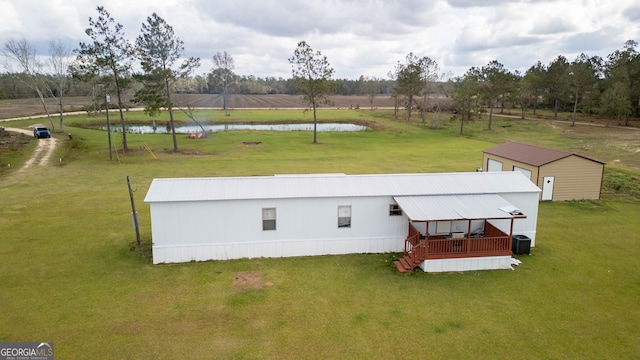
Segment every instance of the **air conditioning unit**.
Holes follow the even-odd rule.
[[[518,255],[525,254],[530,255],[531,240],[528,236],[522,235],[514,235],[512,238],[512,253]]]

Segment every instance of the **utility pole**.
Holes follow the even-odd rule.
[[[139,228],[138,215],[136,211],[134,202],[133,193],[131,186],[130,179],[128,175],[127,177],[127,181],[130,198],[132,209],[132,220],[134,228],[135,228],[137,245],[140,246],[140,237]]]
[[[106,94],[105,99],[106,111],[107,129],[108,133],[109,153],[109,157],[111,161],[112,159],[112,145],[110,131],[109,109],[110,98],[109,94]]]

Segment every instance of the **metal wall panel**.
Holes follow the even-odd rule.
[[[520,234],[529,236],[534,246],[538,194],[540,190],[520,173],[504,173],[404,174],[399,175],[315,176],[179,179],[155,179],[144,201],[150,203],[152,228],[154,263],[233,259],[238,258],[297,256],[402,251],[408,228],[408,216],[389,216],[389,205],[395,203],[393,196],[444,194],[498,194],[528,215],[527,220],[517,219],[515,225]],[[276,208],[276,230],[262,231],[262,208]],[[351,205],[351,228],[338,228],[338,209],[340,205]]]
[[[273,257],[401,251],[407,234],[407,216],[389,216],[389,205],[393,203],[392,197],[361,198],[340,198],[257,200],[162,203],[151,203],[154,263],[230,259],[249,257]],[[338,206],[348,203],[352,206],[352,226],[348,228],[338,228]],[[262,230],[262,207],[276,207],[276,230]]]
[[[464,258],[447,259],[427,260],[423,262],[420,266],[421,269],[426,272],[456,272],[469,271],[484,270],[507,269],[511,269],[511,256],[498,256],[496,257],[486,257]]]

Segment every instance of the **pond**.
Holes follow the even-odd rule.
[[[240,130],[273,131],[313,131],[313,123],[304,123],[300,124],[232,124],[202,125],[207,132],[214,132]],[[345,123],[317,123],[317,132],[328,132],[363,131],[368,130],[368,127],[360,125]],[[151,134],[162,134],[171,132],[164,126],[156,126],[155,128],[151,125],[128,125],[126,129],[128,133]],[[187,126],[176,126],[176,133],[183,134],[193,134],[202,132],[202,128],[196,125],[191,125]],[[111,132],[122,132],[121,128],[117,125],[111,125]],[[99,128],[106,131],[106,126]]]

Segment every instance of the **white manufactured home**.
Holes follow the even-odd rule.
[[[519,172],[457,173],[355,175],[333,174],[203,178],[170,178],[153,180],[145,199],[150,204],[153,244],[153,264],[246,258],[306,256],[335,254],[403,252],[409,264],[398,269],[407,271],[419,266],[425,271],[453,271],[510,268],[512,234],[529,237],[531,246],[535,244],[539,189]]]

